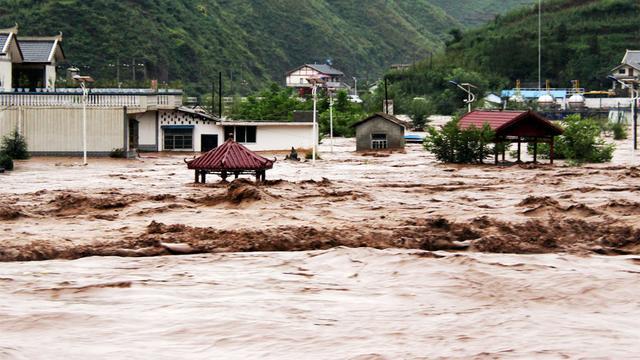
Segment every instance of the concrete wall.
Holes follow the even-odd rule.
[[[313,124],[295,125],[280,125],[258,126],[256,132],[256,143],[252,144],[242,144],[249,149],[255,151],[269,151],[290,150],[292,146],[297,149],[310,149],[313,147],[312,134]]]
[[[56,82],[56,67],[55,62],[50,65],[46,65],[45,70],[45,80],[46,82],[45,87],[51,89],[55,88]]]
[[[12,88],[12,64],[11,59],[9,54],[4,56],[0,56],[0,84],[1,82],[0,88],[9,92]]]
[[[145,151],[158,151],[159,149],[157,139],[158,135],[156,130],[157,129],[157,111],[149,111],[141,114],[129,115],[129,118],[137,120],[139,123],[138,149]]]
[[[376,117],[368,121],[357,126],[356,131],[356,151],[362,151],[371,150],[371,146],[372,134],[377,133],[383,133],[387,135],[388,147],[390,149],[404,148],[405,144],[404,135],[404,128],[396,124],[381,117]]]
[[[81,155],[83,149],[82,142],[82,110],[77,108],[11,108],[0,111],[0,136],[4,136],[17,128],[25,137],[31,153],[37,155]],[[125,115],[123,109],[111,108],[113,109],[87,109],[87,149],[90,155],[103,156],[108,155],[113,149],[125,147],[126,130],[125,125]]]

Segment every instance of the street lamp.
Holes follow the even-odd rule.
[[[621,80],[613,76],[608,76],[609,79],[621,84],[622,88],[627,88],[630,90],[631,104],[631,114],[633,130],[632,132],[633,136],[633,149],[637,151],[637,120],[636,107],[636,103],[640,97],[634,86],[634,81],[632,80],[628,83]]]
[[[469,83],[463,83],[461,84],[455,81],[452,80],[448,82],[452,84],[453,84],[467,93],[467,99],[463,101],[468,105],[468,111],[470,114],[471,110],[471,104],[476,101],[476,96],[475,94],[471,92],[471,88],[477,89],[477,87]]]
[[[86,120],[87,116],[86,115],[87,99],[89,90],[86,83],[92,83],[95,81],[92,77],[88,76],[74,75],[73,79],[80,84],[83,94],[82,98],[83,102],[83,165],[88,165],[87,158],[87,141]]]
[[[357,87],[357,79],[356,77],[352,77],[354,81],[354,93],[357,97],[358,94]]]
[[[325,79],[316,76],[307,78],[307,81],[312,85],[313,105],[313,119],[312,142],[313,146],[312,151],[312,162],[315,166],[316,159],[317,145],[318,137],[317,114],[317,93],[318,87],[326,83]]]

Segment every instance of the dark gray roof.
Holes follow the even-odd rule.
[[[382,118],[395,124],[405,128],[406,129],[410,128],[410,124],[399,119],[392,115],[391,115],[384,113],[380,112],[371,115],[362,120],[359,121],[350,126],[352,127],[356,127],[364,123],[376,118]]]
[[[627,51],[623,60],[623,63],[637,67],[640,66],[640,51],[636,50],[627,50]]]
[[[56,40],[28,40],[18,39],[18,42],[23,54],[25,64],[26,63],[46,63],[50,62],[49,58]]]
[[[7,39],[9,38],[9,34],[0,34],[0,53],[2,53],[2,50],[5,48]]]
[[[308,66],[314,69],[319,72],[320,72],[324,74],[331,75],[344,76],[344,73],[339,70],[336,69],[329,65],[325,64],[306,64],[306,66]]]

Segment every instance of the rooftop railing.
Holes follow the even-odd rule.
[[[125,107],[138,110],[172,109],[182,105],[182,91],[174,89],[158,89],[157,91],[149,89],[115,89],[97,88],[90,89],[87,100],[87,106],[108,108],[113,107]],[[74,107],[83,105],[82,90],[77,88],[37,89],[33,91],[18,88],[11,91],[0,91],[0,106],[7,107]]]

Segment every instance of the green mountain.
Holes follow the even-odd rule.
[[[82,72],[91,74],[103,85],[115,85],[117,77],[126,84],[134,80],[157,78],[163,81],[179,81],[192,92],[206,91],[219,70],[224,72],[227,91],[244,92],[264,86],[265,81],[283,81],[285,71],[303,63],[330,61],[351,76],[373,79],[378,78],[390,64],[398,62],[414,62],[442,49],[451,29],[473,26],[507,9],[533,0],[465,0],[461,1],[427,0],[378,0],[356,1],[330,0],[12,0],[0,0],[0,23],[7,27],[19,22],[21,35],[53,35],[61,31],[64,35],[63,45],[70,64],[80,67]]]
[[[411,112],[413,107],[420,105],[411,100],[416,97],[426,97],[428,110],[435,113],[452,114],[463,106],[462,99],[467,96],[448,81],[454,80],[476,84],[478,94],[514,87],[517,80],[521,80],[524,86],[538,86],[538,6],[525,6],[493,20],[481,27],[463,32],[454,32],[445,49],[432,59],[419,62],[409,70],[388,72],[387,77],[390,81],[390,92],[394,97],[396,109],[401,112]],[[552,87],[562,88],[571,87],[571,80],[580,80],[581,85],[590,90],[604,90],[610,88],[611,82],[607,77],[611,69],[619,64],[627,49],[640,49],[640,2],[636,0],[549,0],[542,3],[542,81],[549,79]],[[381,95],[376,93],[377,99],[373,103],[377,106]]]
[[[570,87],[570,80],[579,79],[583,85],[593,89],[605,88],[611,84],[606,78],[610,70],[621,61],[626,49],[640,49],[640,3],[636,0],[554,0],[544,2],[542,8],[542,79],[550,79],[555,87]],[[517,79],[530,83],[537,82],[538,74],[538,18],[537,7],[528,7],[499,18],[483,27],[466,33],[456,42],[449,45],[446,51],[446,57],[465,69],[493,75],[506,79],[512,83]]]

